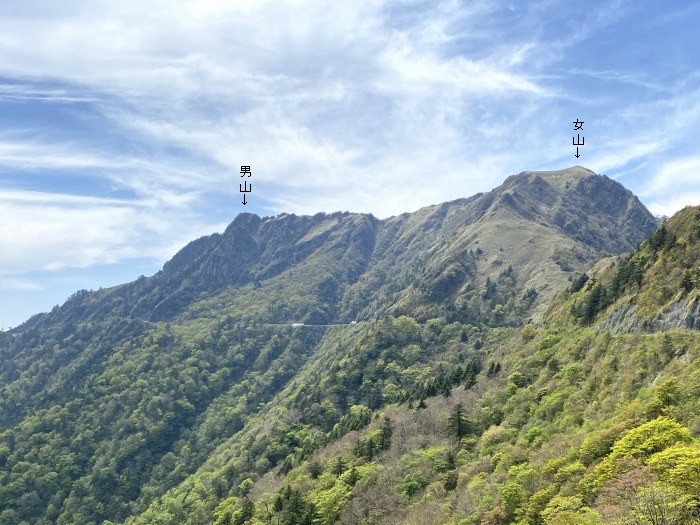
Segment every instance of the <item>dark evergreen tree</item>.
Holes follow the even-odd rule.
[[[469,389],[477,383],[476,377],[472,371],[467,371],[465,374],[464,383],[465,389]]]
[[[580,291],[588,281],[589,279],[588,275],[584,272],[577,278],[573,282],[569,290],[574,293]]]
[[[315,461],[310,461],[308,465],[308,470],[309,474],[312,479],[317,479],[321,474],[323,470],[323,469],[319,461],[313,460]]]
[[[232,521],[232,525],[244,525],[249,520],[253,518],[255,508],[253,503],[249,498],[245,498],[239,511],[235,513]]]
[[[684,272],[681,284],[681,286],[686,292],[690,292],[695,286],[695,285],[692,273],[690,269],[686,269]]]
[[[487,377],[492,377],[496,375],[500,372],[501,368],[501,366],[500,362],[494,362],[492,361],[489,365],[487,372]]]
[[[331,472],[336,476],[340,476],[347,469],[346,464],[342,457],[343,456],[338,456],[334,462],[332,463],[332,467]]]
[[[388,417],[384,417],[380,431],[380,436],[379,448],[382,450],[388,450],[391,445],[391,440],[393,432],[393,421]]]
[[[457,385],[460,383],[464,376],[465,371],[461,366],[457,366],[452,372],[449,377],[449,385]]]
[[[457,488],[458,479],[458,475],[457,471],[452,470],[452,471],[447,472],[443,485],[446,491],[451,491]]]
[[[355,467],[352,467],[348,473],[348,474],[345,479],[345,480],[350,486],[354,486],[357,482],[359,479],[359,475]]]
[[[441,387],[441,393],[444,398],[448,398],[450,397],[452,393],[452,389],[450,385],[446,383]]]
[[[447,423],[448,434],[449,434],[458,440],[467,435],[471,430],[471,426],[470,422],[467,418],[465,412],[464,407],[462,403],[457,403],[450,412]]]

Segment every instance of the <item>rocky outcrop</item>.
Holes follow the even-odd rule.
[[[615,309],[607,314],[599,325],[602,329],[620,332],[642,331],[651,332],[666,331],[676,329],[683,329],[700,330],[700,298],[696,295],[672,303],[665,308],[663,312],[653,317],[651,321],[641,321],[637,314],[636,304],[629,304]]]

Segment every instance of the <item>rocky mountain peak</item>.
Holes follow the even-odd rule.
[[[154,276],[78,298],[52,316],[64,319],[93,319],[111,310],[123,317],[154,321],[175,319],[202,297],[236,293],[253,287],[251,298],[266,303],[272,290],[289,290],[289,297],[301,294],[316,298],[313,308],[270,310],[269,320],[277,322],[284,315],[303,319],[313,314],[314,319],[348,318],[403,312],[422,317],[449,311],[451,316],[490,316],[494,301],[513,299],[509,304],[521,304],[520,312],[542,305],[576,273],[602,256],[630,251],[656,227],[655,219],[634,196],[619,183],[577,165],[563,170],[544,172],[530,171],[509,177],[502,185],[492,191],[381,220],[365,214],[338,213],[303,216],[288,213],[263,218],[251,213],[240,213],[223,233],[200,238],[185,246]],[[477,291],[490,279],[510,288],[507,294],[485,303]],[[519,322],[514,314],[490,319],[494,322]],[[527,300],[519,296],[529,290]]]

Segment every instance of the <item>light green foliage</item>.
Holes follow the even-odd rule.
[[[654,393],[647,407],[647,413],[650,418],[654,418],[663,415],[673,415],[674,411],[673,409],[681,400],[681,394],[678,382],[676,378],[669,378],[665,380],[654,389]]]
[[[629,511],[629,518],[623,520],[623,525],[694,525],[700,522],[696,506],[697,502],[691,497],[674,488],[662,483],[656,483],[651,486],[637,488],[628,499]]]
[[[330,488],[321,492],[313,499],[319,518],[319,523],[326,525],[331,525],[337,518],[340,514],[348,499],[351,492],[351,487],[343,481],[339,481]]]
[[[555,479],[557,482],[561,482],[573,480],[577,480],[583,475],[587,468],[579,461],[578,461],[565,465],[556,472]]]
[[[631,429],[615,442],[609,455],[605,457],[592,474],[587,475],[581,482],[582,489],[589,495],[595,493],[603,485],[614,477],[629,469],[629,466],[634,464],[633,460],[640,460],[645,462],[654,454],[662,451],[676,444],[690,443],[692,439],[688,430],[677,422],[665,417],[660,417]]]
[[[491,426],[483,432],[479,441],[479,449],[488,454],[496,445],[511,440],[514,436],[516,432],[512,429],[508,429],[502,426]]]
[[[581,499],[575,496],[557,496],[552,498],[546,507],[541,513],[545,525],[592,525],[601,523],[600,515],[596,512],[584,505]]]
[[[517,483],[512,482],[505,484],[501,490],[501,507],[507,519],[511,521],[515,518],[516,514],[526,500],[526,495],[522,486]]]
[[[253,503],[247,499],[240,500],[232,496],[221,502],[221,503],[214,512],[214,525],[243,525],[249,521],[253,516],[254,508]]]
[[[454,452],[448,447],[432,447],[430,448],[417,451],[417,456],[427,459],[430,463],[434,472],[441,473],[453,469],[455,466]]]
[[[404,344],[414,342],[418,340],[421,329],[419,324],[415,320],[408,316],[402,315],[393,320],[393,327],[395,327],[397,339],[399,344]]]
[[[531,524],[542,524],[542,518],[541,513],[547,506],[550,500],[553,498],[557,491],[557,486],[550,484],[533,493],[529,498],[526,506],[522,514],[526,523]]]
[[[609,427],[586,437],[580,447],[579,454],[582,462],[587,466],[597,459],[599,459],[608,454],[615,442],[620,436],[624,432],[635,426],[635,421],[629,420],[620,423],[616,423]]]
[[[584,508],[577,511],[564,510],[544,521],[546,525],[597,525],[602,523],[600,516],[598,513],[590,509]]]
[[[537,336],[537,329],[531,324],[527,324],[522,328],[521,333],[521,337],[524,342],[529,342]]]
[[[404,477],[398,488],[399,491],[409,498],[411,497],[428,485],[428,481],[419,473],[407,473]]]
[[[253,480],[249,478],[245,478],[238,486],[239,491],[241,495],[242,496],[247,496],[254,484]]]
[[[421,347],[415,344],[411,344],[406,347],[403,351],[403,353],[405,360],[408,365],[411,365],[419,361],[421,354]]]
[[[649,469],[660,476],[660,478],[689,495],[700,497],[700,447],[696,444],[678,444],[669,447],[651,456],[647,462]]]
[[[627,432],[614,444],[610,455],[610,459],[628,458],[632,457],[639,458],[647,457],[652,454],[660,451],[676,443],[690,443],[692,439],[689,430],[677,422],[666,417],[659,417],[654,420],[639,426]]]
[[[516,370],[508,376],[508,381],[513,384],[518,388],[522,388],[527,384],[527,380],[521,372]]]

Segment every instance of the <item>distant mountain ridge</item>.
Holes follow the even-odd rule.
[[[378,310],[405,311],[407,300],[448,301],[453,311],[460,308],[460,298],[470,285],[483,284],[487,278],[495,279],[510,266],[517,276],[516,291],[536,290],[535,306],[547,302],[572,274],[604,256],[630,251],[656,227],[656,220],[631,192],[615,181],[580,167],[550,172],[526,172],[511,176],[495,190],[382,220],[369,215],[350,213],[317,214],[313,216],[282,215],[262,218],[249,213],[240,213],[224,232],[197,239],[180,250],[156,275],[116,287],[75,297],[50,317],[87,320],[114,313],[122,317],[150,321],[173,320],[203,293],[217,294],[229,287],[258,286],[262,300],[266,286],[293,275],[308,288],[321,287],[324,300],[318,306],[328,311],[298,312],[302,319],[333,320],[376,315]],[[268,315],[267,321],[285,321]]]

